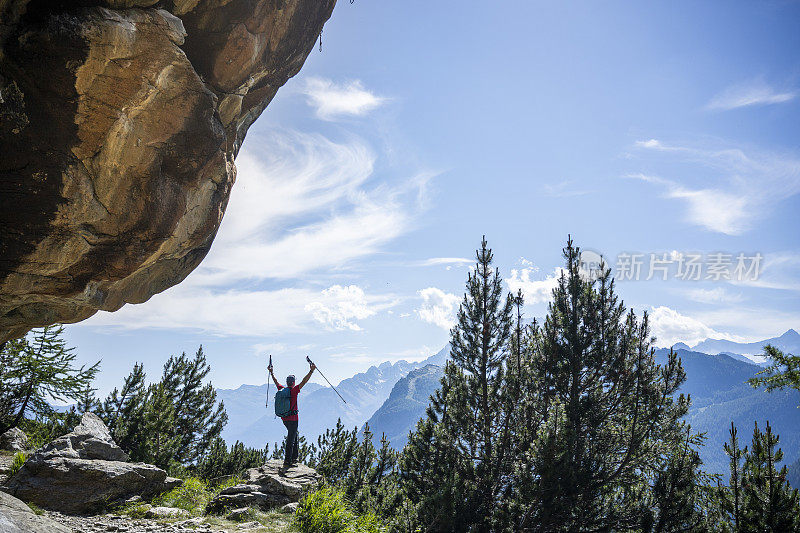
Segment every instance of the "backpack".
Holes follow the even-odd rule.
[[[284,387],[276,392],[274,402],[275,415],[282,418],[287,416],[296,415],[299,411],[291,409],[291,387]]]

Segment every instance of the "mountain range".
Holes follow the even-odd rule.
[[[402,360],[395,363],[386,362],[341,381],[336,387],[347,403],[342,402],[331,388],[312,383],[307,384],[300,393],[299,402],[300,432],[308,441],[314,441],[340,418],[346,427],[361,427],[386,400],[395,384],[412,370],[431,364],[443,364],[448,350],[444,349],[421,362],[413,363]],[[262,448],[269,443],[281,442],[285,435],[285,429],[280,420],[275,417],[272,408],[273,397],[269,398],[269,407],[265,409],[266,385],[243,385],[235,389],[217,389],[218,397],[224,401],[229,420],[221,435],[227,442],[232,443],[238,440],[248,446]],[[275,390],[271,385],[270,396],[274,396]]]
[[[756,420],[762,429],[767,419],[780,437],[780,446],[784,451],[786,463],[799,462],[792,468],[799,473],[796,486],[800,485],[800,408],[800,393],[792,389],[770,393],[752,387],[745,382],[764,368],[738,354],[711,354],[680,348],[676,351],[688,378],[679,392],[690,395],[691,406],[686,419],[695,432],[705,433],[707,441],[700,451],[706,472],[726,474],[728,466],[722,444],[727,438],[731,421],[738,427],[741,444],[748,443]],[[441,366],[428,366],[411,372],[396,384],[385,403],[368,421],[370,428],[377,437],[384,432],[395,447],[400,450],[406,443],[408,433],[424,413],[430,396],[437,388],[443,372]],[[669,349],[658,349],[655,360],[660,364],[666,363]],[[779,338],[790,338],[797,333],[791,330]],[[762,342],[766,345],[774,339]],[[793,351],[789,344],[787,351]]]
[[[731,420],[738,426],[740,441],[749,442],[755,420],[762,427],[767,419],[778,434],[787,464],[800,461],[800,392],[791,390],[769,393],[749,386],[745,381],[764,368],[745,356],[759,354],[765,344],[773,344],[786,352],[796,354],[800,345],[800,335],[793,329],[780,336],[753,343],[738,343],[716,339],[708,339],[691,348],[684,344],[674,345],[688,377],[680,392],[691,395],[691,408],[686,418],[695,432],[705,432],[707,440],[700,452],[707,472],[726,474],[727,459],[722,448]],[[366,421],[377,440],[384,432],[395,448],[400,449],[406,443],[408,433],[424,413],[431,395],[438,387],[449,349],[446,345],[440,352],[419,363],[398,362],[393,364],[387,362],[342,381],[337,387],[348,403],[344,405],[329,387],[311,384],[301,393],[300,433],[312,441],[341,418],[346,427],[362,427]],[[266,386],[244,385],[236,389],[217,390],[229,414],[229,422],[222,435],[229,442],[240,440],[249,446],[262,447],[267,443],[280,441],[286,435],[283,426],[270,412],[255,418],[252,413],[263,412]],[[657,362],[664,363],[669,349],[660,349],[656,351]]]
[[[715,354],[724,353],[737,356],[759,356],[763,354],[763,348],[768,344],[773,345],[785,353],[789,353],[797,355],[800,351],[800,334],[793,329],[789,329],[782,335],[760,341],[749,343],[741,343],[723,339],[707,339],[691,347],[683,343],[678,343],[672,346],[674,350],[682,349],[709,354]]]

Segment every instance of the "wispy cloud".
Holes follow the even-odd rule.
[[[425,322],[432,324],[447,330],[453,327],[455,323],[455,314],[462,299],[458,296],[441,290],[435,287],[428,287],[417,292],[422,300],[421,306],[415,310],[418,317]]]
[[[696,289],[692,289],[687,292],[687,297],[691,300],[701,303],[715,304],[724,303],[733,303],[742,301],[743,299],[742,295],[737,293],[732,293],[721,287],[719,287],[712,289],[706,289],[700,288]]]
[[[739,235],[752,228],[756,221],[769,212],[769,205],[800,193],[800,159],[793,155],[754,150],[743,150],[736,147],[710,148],[667,144],[655,139],[635,142],[636,147],[647,153],[657,154],[697,166],[692,182],[704,182],[703,185],[687,184],[646,173],[632,173],[625,176],[666,188],[666,197],[684,201],[687,206],[687,221],[712,231],[730,235]]]
[[[449,269],[454,266],[462,266],[469,265],[475,262],[475,260],[471,259],[455,257],[434,257],[412,263],[413,266],[427,267],[434,266],[444,266]]]
[[[100,312],[78,326],[111,326],[129,330],[144,329],[186,329],[224,336],[272,337],[293,333],[311,334],[319,330],[319,323],[324,322],[333,329],[360,329],[356,322],[392,305],[395,300],[392,295],[370,295],[355,287],[325,289],[321,291],[304,288],[288,288],[273,290],[219,290],[179,285],[152,297],[147,304],[126,306],[114,313]]]
[[[717,330],[723,330],[728,331],[735,330],[748,337],[736,337],[730,339],[740,342],[751,342],[778,335],[791,328],[797,329],[800,324],[800,313],[794,310],[789,311],[763,307],[736,305],[727,307],[718,305],[693,314],[695,318],[705,324]]]
[[[710,110],[730,110],[748,106],[778,104],[787,102],[792,100],[797,97],[797,92],[791,91],[783,91],[775,89],[760,79],[757,79],[742,83],[730,86],[717,95],[707,104],[706,108]]]
[[[562,182],[544,184],[543,189],[544,195],[557,198],[566,198],[586,195],[592,192],[590,190],[579,186],[574,182],[570,180],[560,181]]]
[[[358,79],[344,83],[336,83],[329,79],[313,77],[307,79],[303,92],[307,97],[309,105],[313,107],[317,116],[322,119],[331,121],[344,116],[362,116],[382,105],[387,99],[378,96],[364,88],[363,84]]]
[[[728,281],[733,285],[782,290],[787,290],[800,292],[800,253],[794,252],[774,252],[764,254],[764,257],[761,268],[761,272],[757,279],[735,280]]]
[[[393,188],[385,184],[367,188],[366,183],[372,176],[375,156],[361,140],[353,139],[344,143],[336,143],[322,136],[290,132],[272,132],[247,145],[237,160],[238,176],[219,234],[206,260],[186,281],[191,284],[223,286],[240,280],[293,279],[318,270],[339,268],[354,260],[379,251],[382,246],[409,230],[419,208],[419,192],[426,180],[412,178]]]

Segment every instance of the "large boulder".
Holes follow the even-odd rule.
[[[251,507],[258,508],[265,511],[283,507],[291,503],[298,502],[306,491],[315,489],[321,481],[321,476],[313,469],[305,465],[300,464],[287,468],[283,467],[282,461],[272,460],[260,467],[248,470],[245,475],[245,482],[225,489],[207,505],[207,512],[215,514],[231,509]]]
[[[16,498],[6,493],[0,492],[0,532],[5,533],[71,533],[70,529],[55,522],[46,517],[35,514],[28,505]]]
[[[55,440],[34,453],[7,483],[8,492],[17,497],[45,509],[71,514],[78,514],[98,511],[110,504],[123,501],[134,496],[149,498],[173,487],[180,481],[168,477],[165,471],[153,465],[126,462],[129,458],[113,441],[107,428],[97,416],[91,413],[86,413],[74,431]]]
[[[23,335],[30,327],[83,320],[99,310],[115,311],[126,303],[140,303],[184,279],[207,254],[222,218],[235,177],[234,159],[248,129],[287,80],[299,71],[332,11],[336,0],[116,0],[62,1],[0,0],[0,249],[0,341]]]
[[[0,435],[0,450],[23,451],[27,449],[28,443],[27,435],[19,428],[13,428]]]

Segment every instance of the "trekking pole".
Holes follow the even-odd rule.
[[[271,354],[269,355],[268,376],[266,394],[266,401],[265,405],[268,409],[269,391],[269,382],[271,378],[270,372],[269,371],[272,367],[272,363]]]
[[[320,370],[320,373],[325,380],[331,387],[345,404],[347,404],[346,400],[344,399],[338,391],[330,382],[324,375]],[[310,364],[314,364],[310,359],[308,356],[306,358],[308,363]],[[318,367],[317,370],[319,370]]]

